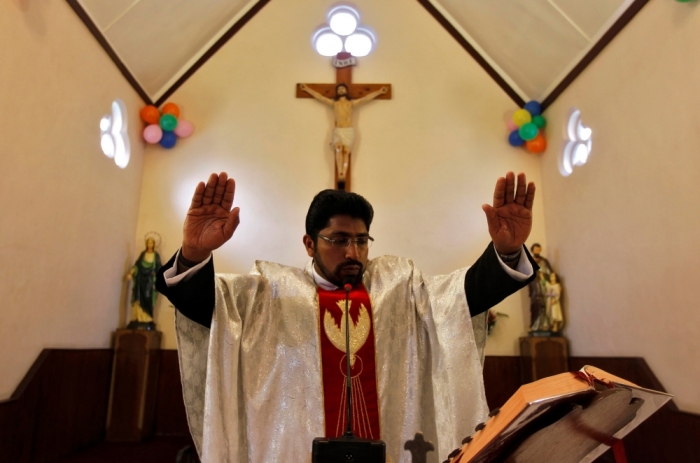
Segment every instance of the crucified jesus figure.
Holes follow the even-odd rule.
[[[354,138],[354,129],[352,126],[352,117],[354,108],[379,96],[388,92],[388,87],[383,87],[379,90],[368,94],[361,98],[355,99],[351,99],[348,93],[348,88],[346,84],[341,83],[336,86],[336,95],[334,99],[328,98],[304,84],[300,84],[300,89],[304,91],[321,102],[333,107],[335,119],[335,127],[333,133],[333,139],[332,143],[335,151],[336,165],[338,176],[338,189],[344,190],[349,159]]]

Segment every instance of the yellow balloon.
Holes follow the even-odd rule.
[[[525,124],[531,122],[532,118],[531,114],[527,110],[523,109],[519,109],[514,112],[513,117],[513,121],[516,126],[520,127]]]

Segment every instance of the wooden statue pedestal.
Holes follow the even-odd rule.
[[[162,335],[160,331],[146,330],[118,329],[115,334],[114,356],[106,432],[106,442],[137,442],[152,435],[155,412],[156,395],[160,356],[159,352]]]
[[[569,371],[568,366],[568,342],[566,338],[561,336],[529,336],[519,338],[521,369],[521,384],[526,384],[540,379]]]

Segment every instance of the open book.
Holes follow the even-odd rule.
[[[521,386],[500,410],[491,413],[491,418],[485,423],[478,426],[474,435],[464,439],[462,449],[448,461],[452,463],[501,462],[514,463],[548,461],[562,463],[591,462],[610,448],[612,444],[623,437],[671,399],[671,395],[643,388],[592,366],[586,366],[578,372],[559,374]]]

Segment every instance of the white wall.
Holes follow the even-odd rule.
[[[324,21],[330,1],[272,1],[170,98],[182,106],[182,115],[196,124],[196,133],[170,151],[147,147],[137,238],[152,229],[163,234],[162,258],[166,259],[180,246],[182,223],[194,186],[214,171],[227,170],[237,181],[236,204],[241,207],[242,223],[231,241],[216,253],[217,271],[248,272],[257,258],[303,267],[307,259],[302,243],[306,210],[314,194],[333,185],[333,157],[328,146],[333,119],[330,109],[311,99],[295,99],[295,84],[302,82],[333,82],[336,74],[328,59],[317,55],[310,45],[311,32]],[[375,101],[359,109],[356,124],[358,133],[353,160],[353,190],[368,197],[376,209],[376,219],[370,230],[377,240],[370,255],[393,254],[411,257],[428,274],[445,273],[473,262],[490,242],[481,204],[491,201],[495,180],[508,170],[525,171],[534,182],[539,182],[539,158],[507,145],[503,114],[516,106],[418,2],[365,0],[356,2],[365,23],[377,30],[379,43],[375,53],[361,60],[354,72],[354,82],[392,83],[394,98],[389,101]],[[517,354],[517,337],[525,332],[523,314],[527,312],[528,299],[526,291],[508,299],[497,309],[511,315],[500,322],[488,347],[490,354]],[[157,318],[167,348],[174,348],[173,312],[161,298]],[[537,199],[533,239],[545,242],[542,201]]]
[[[700,362],[700,317],[697,287],[699,258],[700,198],[700,91],[697,84],[700,73],[700,11],[696,2],[685,4],[673,1],[651,1],[547,112],[555,130],[550,130],[551,144],[543,159],[542,178],[550,259],[564,276],[572,354],[579,356],[642,356],[683,409],[700,413]],[[584,123],[593,128],[593,151],[588,163],[564,179],[558,172],[557,163],[562,141],[561,127],[571,106],[581,108]]]
[[[108,113],[113,98],[121,98],[130,110],[129,124],[136,125],[140,100],[65,1],[16,1],[0,2],[0,148],[0,301],[0,399],[9,397],[42,349],[62,347],[81,348],[110,347],[110,334],[119,323],[121,301],[124,297],[122,277],[132,262],[141,180],[143,146],[136,137],[132,137],[132,160],[124,171],[101,153],[99,145],[99,120]]]

